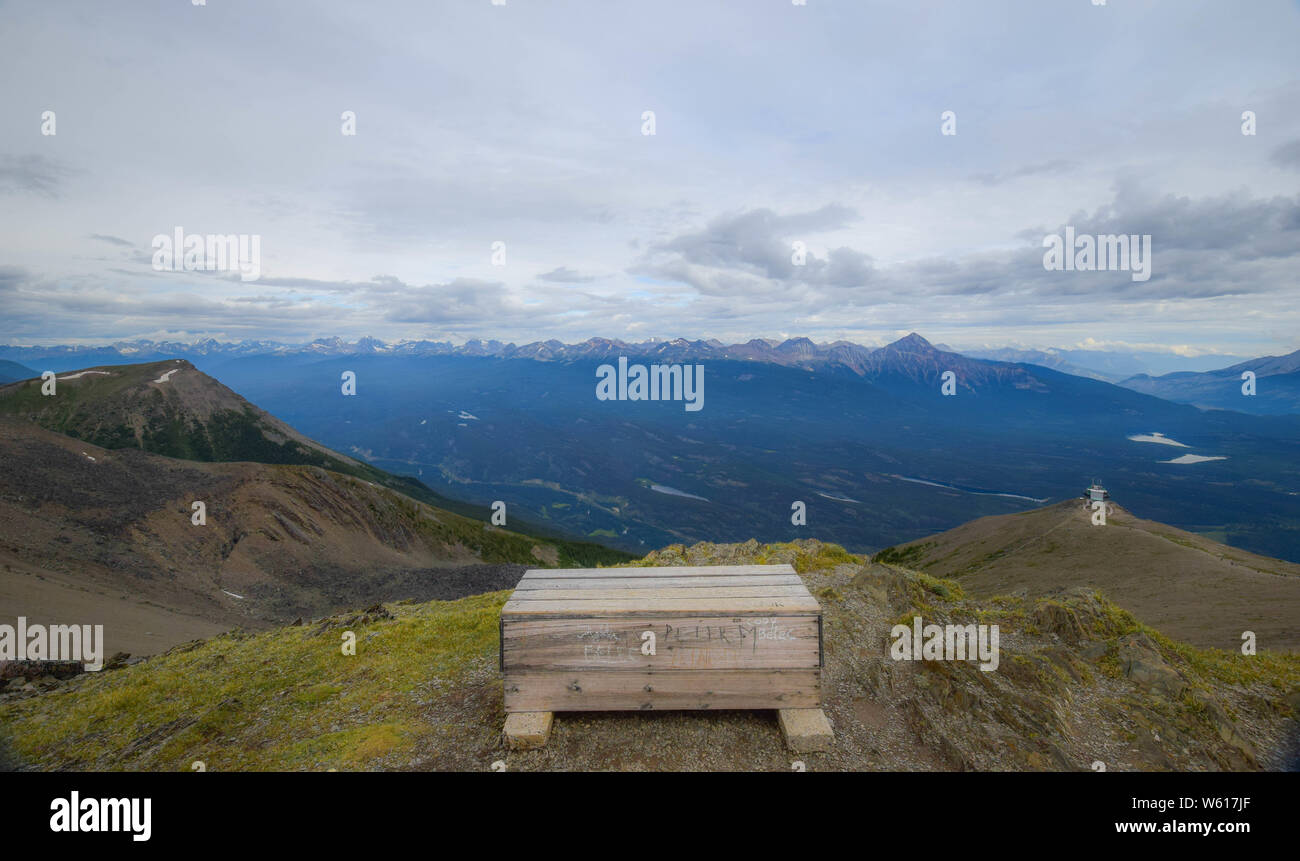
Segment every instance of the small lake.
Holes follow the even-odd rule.
[[[659,493],[709,502],[707,498],[679,490],[668,486],[657,484],[651,484],[650,489]]]
[[[1041,504],[1047,502],[1050,497],[1038,498],[1019,494],[965,487],[956,485],[893,474],[888,477],[908,482],[942,488],[975,495],[995,496],[1020,499]]]

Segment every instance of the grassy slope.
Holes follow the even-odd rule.
[[[49,695],[8,705],[3,723],[11,729],[10,745],[21,758],[74,769],[189,770],[196,759],[217,770],[362,768],[408,751],[413,737],[439,730],[421,719],[421,701],[461,680],[474,661],[496,653],[498,613],[508,594],[500,592],[455,601],[393,607],[391,620],[379,614],[356,614],[255,635],[230,634],[176,649],[139,665],[86,678],[69,694]],[[342,654],[342,632],[356,633],[357,656]]]
[[[983,597],[1007,593],[1041,596],[1063,588],[1085,586],[1103,591],[1109,598],[1176,639],[1205,647],[1229,648],[1239,642],[1243,631],[1253,631],[1269,649],[1300,652],[1300,635],[1294,623],[1300,615],[1300,565],[1255,554],[1164,524],[1139,518],[1115,504],[1105,527],[1093,527],[1090,514],[1079,500],[1071,500],[1024,512],[980,518],[916,541],[883,549],[873,557],[878,562],[900,565],[959,581],[971,595]]]
[[[789,768],[772,730],[750,712],[685,716],[573,716],[582,737],[565,760],[563,737],[544,752],[508,755],[500,744],[501,686],[496,664],[499,611],[509,593],[501,592],[454,601],[390,606],[391,620],[382,610],[254,635],[222,636],[121,670],[80,677],[60,692],[0,704],[0,722],[15,753],[36,768],[186,770],[198,759],[212,769],[486,768],[494,759],[511,757],[512,767],[602,768],[670,731],[689,735],[684,752],[631,766],[670,768]],[[1098,596],[1032,600],[1002,597],[979,603],[968,600],[957,583],[892,566],[873,566],[833,545],[805,542],[787,545],[674,546],[653,554],[640,564],[697,562],[702,546],[719,562],[792,562],[827,610],[827,698],[846,687],[872,687],[866,677],[883,672],[893,680],[874,696],[883,702],[895,699],[912,709],[888,720],[890,729],[918,723],[944,753],[943,767],[1061,768],[1108,744],[1112,763],[1137,746],[1144,731],[1161,745],[1211,754],[1191,767],[1247,767],[1234,753],[1235,731],[1225,729],[1217,697],[1261,739],[1258,715],[1285,714],[1300,683],[1300,656],[1266,653],[1250,658],[1232,652],[1198,649],[1170,641]],[[1003,664],[999,673],[981,673],[971,664],[928,663],[893,666],[873,653],[888,625],[920,612],[929,620],[998,623],[1003,629]],[[1124,643],[1145,635],[1155,643],[1161,659],[1187,679],[1187,691],[1167,698],[1154,696],[1123,677]],[[834,702],[828,703],[843,750],[827,757],[822,768],[927,768],[925,759],[876,757],[884,732],[858,739],[848,714]],[[1062,618],[1083,620],[1083,642],[1097,647],[1091,662],[1063,649],[1058,638],[1043,630],[1044,620]],[[1013,747],[1005,749],[943,721],[967,719],[977,724],[1000,723]],[[1062,707],[1096,700],[1105,720],[1058,720]],[[1188,767],[1178,753],[1157,749],[1130,767]],[[357,633],[357,656],[340,654],[341,631]],[[1071,726],[1108,734],[1079,744]],[[864,608],[892,612],[867,620]]]

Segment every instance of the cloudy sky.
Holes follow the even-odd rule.
[[[0,3],[0,343],[98,343],[128,338],[304,341],[323,336],[500,340],[714,337],[729,341],[798,335],[879,344],[912,330],[954,346],[1127,346],[1254,356],[1300,348],[1300,3],[1107,0],[872,2],[865,0],[683,0],[422,0],[412,3],[245,0]],[[1043,238],[1069,225],[1079,233],[1151,234],[1153,274],[1045,271]],[[186,233],[260,236],[261,278],[244,282],[236,272],[155,271],[152,239],[182,227]],[[1242,112],[1254,111],[1257,134],[1242,135]],[[941,134],[944,111],[956,114],[956,135]],[[355,113],[355,135],[343,135],[343,112]],[[792,263],[794,242],[808,249],[803,266]],[[45,111],[54,112],[55,134],[42,134]]]

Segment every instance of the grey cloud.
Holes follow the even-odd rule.
[[[25,155],[0,155],[0,194],[12,194],[29,193],[51,198],[57,198],[67,177],[73,172],[61,163],[40,154],[27,154]]]
[[[561,266],[548,272],[536,276],[540,280],[557,283],[573,284],[580,283],[589,283],[595,280],[595,276],[585,276],[580,273],[565,266]]]
[[[117,267],[112,267],[105,271],[117,274],[132,277],[139,277],[156,278],[166,274],[170,275],[172,273],[165,273],[153,271],[149,269],[134,269],[130,270]]]
[[[115,245],[120,247],[135,248],[134,244],[122,238],[105,234],[90,234],[89,238]]]
[[[1165,252],[1175,249],[1222,252],[1239,261],[1262,257],[1290,257],[1300,252],[1300,195],[1292,197],[1253,198],[1245,191],[1198,199],[1170,194],[1158,197],[1146,197],[1130,186],[1120,186],[1112,203],[1091,214],[1078,213],[1068,223],[1079,233],[1152,235],[1153,247]],[[1045,234],[1023,231],[1022,237],[1039,242]],[[1059,233],[1065,228],[1063,223],[1054,232]]]
[[[1080,212],[1055,229],[1031,228],[1017,234],[1026,244],[1025,248],[958,259],[927,259],[883,271],[873,286],[873,294],[886,301],[907,296],[977,298],[993,307],[1036,304],[1047,308],[1062,304],[1198,300],[1236,296],[1284,295],[1300,259],[1300,197],[1253,198],[1244,192],[1200,199],[1171,195],[1146,197],[1130,186],[1120,185],[1112,201],[1091,214]],[[1152,238],[1152,278],[1145,282],[1134,282],[1129,271],[1067,272],[1044,270],[1042,240],[1049,234],[1061,235],[1068,223],[1077,234],[1150,234]]]
[[[855,211],[833,203],[813,211],[781,216],[769,209],[755,209],[716,218],[703,229],[654,244],[632,270],[689,284],[702,292],[729,295],[789,290],[798,285],[832,288],[859,288],[874,276],[871,256],[847,247],[832,249],[823,260],[809,251],[802,266],[793,261],[793,242],[809,242],[815,235],[843,228],[858,217]]]
[[[579,289],[542,291],[514,288],[500,281],[468,278],[416,286],[388,273],[357,281],[286,277],[260,279],[256,292],[219,299],[167,272],[170,294],[137,295],[34,276],[19,266],[0,267],[0,291],[10,292],[11,330],[31,332],[38,306],[45,308],[41,333],[62,320],[139,321],[140,330],[180,317],[197,327],[256,335],[376,330],[389,335],[433,328],[441,332],[488,332],[495,337],[524,338],[540,329],[558,337],[627,332],[633,323],[647,334],[670,332],[770,334],[796,325],[814,334],[845,320],[894,316],[904,325],[935,319],[998,326],[1116,314],[1130,304],[1251,296],[1258,310],[1282,301],[1300,257],[1295,198],[1253,198],[1243,193],[1212,198],[1144,197],[1129,189],[1092,213],[1078,213],[1069,220],[1079,232],[1152,232],[1154,255],[1152,280],[1134,283],[1129,272],[1056,272],[1043,269],[1042,228],[1022,231],[1023,247],[956,258],[934,257],[877,269],[867,254],[841,245],[802,268],[789,265],[785,231],[797,226],[842,224],[842,212],[831,218],[825,209],[786,217],[765,209],[716,218],[707,228],[658,243],[631,270],[650,277],[635,292]],[[349,311],[341,312],[330,296],[347,296]],[[570,276],[577,272],[561,267],[547,275]]]
[[[412,288],[392,275],[377,275],[367,281],[329,280],[298,277],[260,277],[256,283],[261,286],[290,288],[317,292],[351,294],[382,294],[398,292]],[[222,280],[243,283],[239,273],[222,272],[220,276]]]
[[[783,298],[804,313],[825,313],[844,306],[859,308],[907,302],[924,297],[988,298],[995,301],[1076,302],[1100,296],[1116,301],[1196,299],[1271,292],[1290,278],[1289,270],[1300,253],[1300,197],[1252,198],[1246,192],[1196,199],[1178,195],[1146,196],[1132,184],[1120,183],[1111,202],[1092,213],[1078,212],[1067,223],[1079,234],[1152,234],[1152,279],[1136,283],[1129,272],[1056,272],[1043,269],[1042,237],[1066,228],[1022,230],[1026,248],[953,260],[930,258],[878,271],[869,255],[848,247],[833,248],[822,260],[810,255],[804,268],[791,263],[788,239],[792,226],[842,224],[843,214],[823,209],[811,214],[780,216],[769,210],[754,210],[713,220],[706,228],[656,244],[631,271],[691,286],[703,295],[778,301]],[[869,287],[870,295],[853,295]]]
[[[290,298],[282,296],[259,295],[257,296],[245,296],[233,297],[227,301],[234,303],[250,305],[256,305],[271,308],[286,308],[295,306],[297,303]]]
[[[480,325],[484,319],[497,319],[515,312],[508,305],[505,285],[499,282],[482,281],[477,279],[456,279],[448,283],[431,285],[407,291],[402,298],[390,306],[384,316],[385,321],[400,323],[453,323],[476,322]]]
[[[1283,144],[1273,151],[1270,158],[1274,163],[1284,167],[1300,171],[1300,138]]]
[[[1074,162],[1062,159],[1057,159],[1039,163],[1027,165],[1011,171],[1002,173],[988,172],[974,174],[969,177],[971,181],[990,186],[1000,185],[1015,179],[1040,175],[1053,175],[1063,173],[1076,166]]]
[[[11,292],[16,290],[20,284],[31,280],[31,274],[23,267],[0,265],[0,292]]]
[[[263,276],[258,279],[258,284],[264,286],[292,288],[301,288],[325,292],[352,292],[367,287],[367,282],[337,281],[296,277],[271,277]],[[221,273],[222,280],[239,281],[240,277],[238,273]]]

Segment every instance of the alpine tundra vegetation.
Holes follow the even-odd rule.
[[[1288,732],[1300,707],[1300,655],[1265,652],[1252,656],[1176,643],[1093,591],[1073,588],[1045,598],[968,598],[958,584],[807,539],[786,544],[675,545],[648,555],[636,565],[792,564],[824,605],[826,630],[825,707],[838,739],[830,752],[805,755],[810,770],[1088,770],[1099,760],[1110,770],[1283,769],[1294,752]],[[0,723],[14,754],[30,769],[190,770],[196,760],[211,770],[269,769],[486,770],[499,760],[511,770],[790,770],[774,712],[594,713],[559,715],[545,751],[507,751],[498,730],[504,718],[496,638],[504,591],[447,602],[393,603],[256,634],[233,633],[184,645],[127,668],[77,677],[52,696],[6,695],[0,702]],[[1002,663],[997,672],[983,672],[976,661],[893,661],[887,633],[919,615],[938,624],[1000,626]],[[340,654],[340,636],[356,634],[356,656]]]

